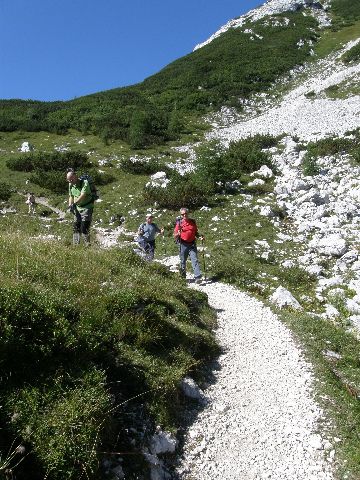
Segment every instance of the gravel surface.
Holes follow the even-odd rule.
[[[231,286],[219,283],[209,283],[195,287],[208,294],[210,304],[218,311],[218,339],[224,350],[219,359],[219,369],[214,371],[215,382],[208,387],[205,393],[209,401],[190,428],[186,435],[183,456],[177,471],[179,478],[186,480],[236,480],[274,479],[279,480],[320,480],[333,478],[331,464],[334,454],[333,446],[318,433],[318,423],[323,413],[312,397],[313,373],[293,339],[289,331],[270,310],[257,300]]]

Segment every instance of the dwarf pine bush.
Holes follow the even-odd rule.
[[[220,142],[214,141],[208,142],[197,149],[197,156],[195,164],[195,172],[192,174],[193,182],[209,195],[226,190],[226,184],[235,180],[239,180],[245,175],[251,173],[259,168],[263,165],[271,166],[269,153],[262,151],[277,144],[276,138],[269,135],[258,135],[234,142],[230,142],[229,148],[225,148]]]
[[[145,204],[152,204],[156,203],[160,208],[168,208],[173,210],[177,210],[185,205],[192,209],[203,205],[207,203],[209,191],[206,184],[198,183],[196,178],[192,175],[187,175],[181,176],[174,173],[170,182],[166,188],[151,186],[145,187],[143,191],[143,199]]]
[[[344,137],[331,137],[322,139],[316,142],[310,142],[307,146],[307,150],[303,162],[303,171],[305,175],[315,175],[319,173],[320,169],[317,160],[320,157],[337,155],[338,154],[351,154],[356,161],[358,161],[360,149],[360,139],[359,130],[356,130],[348,133],[352,135],[350,138]]]
[[[10,185],[8,183],[4,182],[0,182],[0,200],[5,201],[9,199],[12,193],[12,189]]]
[[[66,152],[54,152],[50,153],[44,152],[32,153],[10,158],[6,161],[6,166],[11,170],[27,172],[38,171],[66,171],[67,168],[72,168],[76,170],[80,168],[85,168],[90,166],[87,155],[81,152],[71,151]]]
[[[342,55],[342,61],[346,63],[355,62],[360,60],[360,42],[354,46]]]

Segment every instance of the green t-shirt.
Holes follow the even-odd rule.
[[[80,212],[85,209],[93,209],[94,205],[94,200],[92,195],[90,186],[88,180],[83,180],[80,184],[80,182],[74,185],[69,184],[69,196],[73,196],[75,202],[82,193],[86,193],[86,197],[79,203],[77,203],[77,207]]]

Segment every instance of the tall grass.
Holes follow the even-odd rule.
[[[1,412],[0,421],[5,440],[1,447],[1,458],[5,457],[13,441],[21,441],[29,454],[16,469],[17,478],[30,480],[39,478],[58,479],[101,478],[101,446],[105,444],[112,449],[125,448],[117,439],[124,437],[123,430],[129,427],[126,406],[143,408],[146,416],[168,428],[176,425],[176,415],[179,404],[179,382],[185,374],[192,372],[218,350],[210,329],[214,326],[214,315],[207,306],[206,297],[200,293],[191,293],[164,268],[158,265],[149,266],[131,252],[67,247],[58,241],[46,242],[30,238],[9,223],[7,233],[0,236],[1,257],[0,262],[0,324],[2,333],[0,343],[2,381],[0,389]]]

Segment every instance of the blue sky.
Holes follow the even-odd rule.
[[[263,3],[263,0],[147,0],[0,0],[0,98],[16,98],[42,100],[65,100],[100,91],[136,83],[153,74],[172,61],[191,52],[195,45],[205,40],[230,19],[238,16]]]

